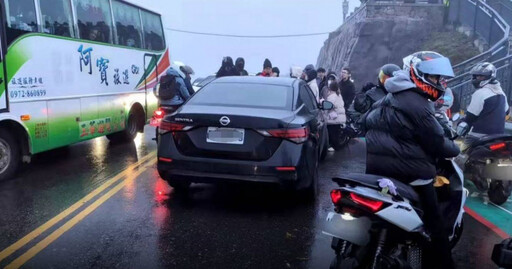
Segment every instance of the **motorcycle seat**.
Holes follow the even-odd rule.
[[[480,138],[471,143],[471,145],[470,147],[472,148],[489,143],[493,141],[500,140],[511,140],[512,142],[512,135],[504,134],[498,134],[494,135],[488,135]]]
[[[347,173],[342,176],[334,178],[333,177],[333,181],[340,185],[348,184],[349,185],[358,185],[367,187],[378,190],[381,190],[378,180],[385,178],[391,180],[396,187],[397,192],[400,196],[409,200],[412,202],[417,203],[420,201],[419,196],[410,185],[404,183],[396,179],[381,176],[377,175],[356,173]]]

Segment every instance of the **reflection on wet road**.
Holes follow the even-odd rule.
[[[16,179],[0,183],[0,267],[22,265],[28,268],[284,268],[328,268],[333,255],[329,237],[321,233],[321,226],[326,215],[332,208],[328,192],[335,186],[329,179],[340,172],[364,172],[365,151],[363,142],[355,139],[346,150],[330,155],[320,166],[320,194],[315,203],[302,202],[293,195],[275,189],[270,186],[248,185],[194,185],[188,195],[178,195],[159,177],[154,164],[156,145],[152,139],[155,130],[147,126],[145,135],[139,135],[134,143],[119,145],[110,144],[107,139],[101,138],[37,156]],[[495,268],[490,259],[491,247],[502,239],[471,217],[466,217],[464,234],[453,255],[461,268]]]

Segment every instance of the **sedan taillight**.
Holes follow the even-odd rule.
[[[177,123],[165,121],[162,121],[160,124],[159,129],[159,133],[162,134],[169,132],[187,131],[191,129],[192,127],[193,126],[188,126],[184,124]]]
[[[259,131],[262,135],[268,136],[286,139],[296,143],[302,143],[306,141],[307,141],[309,134],[309,129],[306,127],[300,127],[302,128],[286,129],[278,129],[263,131]]]

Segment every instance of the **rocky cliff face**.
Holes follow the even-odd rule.
[[[371,81],[375,83],[379,68],[386,63],[394,63],[401,66],[403,57],[418,50],[431,31],[442,29],[444,9],[443,5],[421,4],[390,4],[367,3],[361,7],[341,26],[334,32],[330,34],[320,52],[317,63],[317,67],[323,67],[339,73],[341,69],[346,66],[352,70],[352,76],[358,89],[367,82]]]

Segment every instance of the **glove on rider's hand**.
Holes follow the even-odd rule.
[[[363,85],[362,92],[366,93],[366,92],[376,86],[373,83],[369,82],[367,84],[366,83],[364,87]]]
[[[457,135],[460,136],[464,136],[469,132],[470,128],[470,127],[467,123],[463,121],[464,122],[460,122],[457,127]]]

